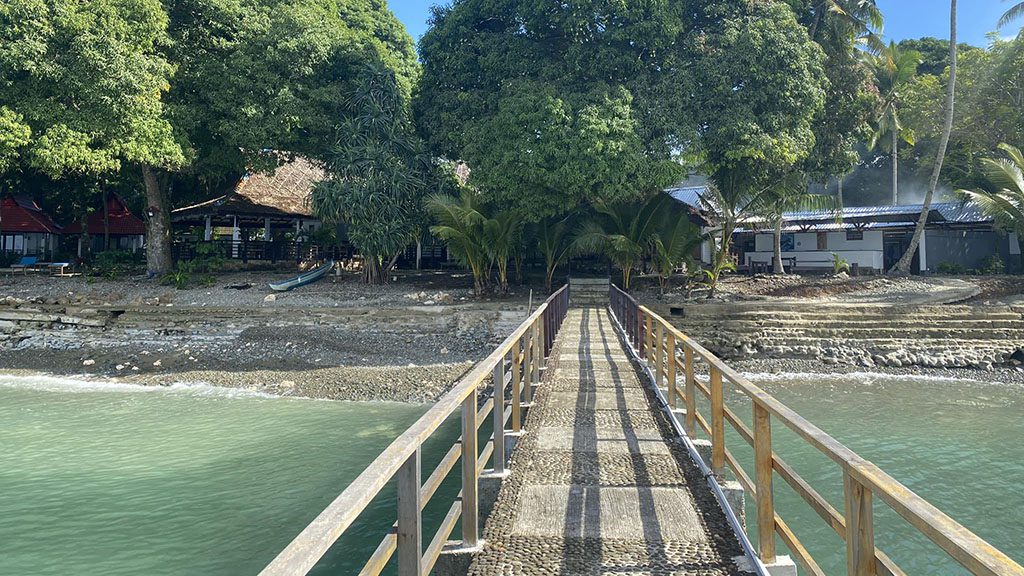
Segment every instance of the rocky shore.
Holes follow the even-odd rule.
[[[983,372],[975,368],[925,368],[917,366],[901,367],[882,367],[876,366],[869,369],[853,365],[829,364],[814,360],[800,359],[783,359],[749,358],[729,362],[731,366],[742,373],[753,374],[820,374],[824,377],[840,374],[860,374],[865,373],[938,378],[956,380],[977,380],[987,382],[1019,385],[1024,386],[1024,368],[1002,366]]]

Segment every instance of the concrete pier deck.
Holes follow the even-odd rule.
[[[742,556],[741,548],[708,486],[656,403],[653,392],[641,384],[635,368],[621,344],[606,308],[570,309],[553,351],[548,371],[536,393],[519,446],[512,457],[510,476],[506,479],[485,528],[483,549],[475,555],[469,573],[478,576],[511,575],[713,575],[742,574],[734,558]]]

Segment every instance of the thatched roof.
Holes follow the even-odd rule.
[[[315,185],[327,178],[326,172],[304,157],[298,156],[278,167],[273,173],[249,173],[240,180],[232,191],[218,198],[174,210],[174,218],[183,218],[200,215],[224,215],[274,217],[291,217],[314,218],[309,198]]]

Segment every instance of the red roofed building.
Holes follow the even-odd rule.
[[[0,204],[0,248],[5,252],[44,257],[57,249],[57,238],[63,231],[41,208],[33,199],[25,196],[3,198]]]
[[[105,209],[97,210],[89,213],[86,219],[86,230],[91,240],[92,250],[96,252],[108,249],[118,250],[135,251],[142,248],[145,231],[145,226],[143,221],[131,212],[123,200],[117,194],[107,194]],[[82,235],[82,222],[78,221],[70,224],[62,230],[66,235]],[[83,249],[82,240],[80,236],[78,249],[80,257]],[[109,245],[105,244],[109,237]]]

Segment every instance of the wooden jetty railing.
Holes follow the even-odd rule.
[[[534,386],[540,381],[542,367],[565,317],[569,302],[569,289],[566,285],[552,295],[515,330],[487,358],[480,362],[416,422],[397,438],[261,572],[261,576],[294,576],[307,574],[393,478],[397,477],[397,520],[360,572],[361,576],[379,575],[396,552],[399,576],[420,576],[431,571],[460,518],[462,522],[462,547],[471,550],[479,545],[478,485],[480,476],[490,457],[494,474],[503,474],[505,464],[505,427],[510,418],[512,432],[521,430],[523,403],[531,403]],[[446,514],[427,548],[423,551],[422,511],[460,459],[462,464],[461,492]],[[424,484],[421,480],[421,446],[456,410],[461,410],[462,434]],[[492,413],[493,434],[482,450],[478,449],[478,431]],[[505,408],[505,390],[511,388],[511,407]],[[491,395],[481,406],[477,399],[481,393]]]
[[[808,573],[821,576],[825,574],[775,509],[773,483],[776,473],[846,542],[847,574],[851,576],[898,575],[906,574],[874,544],[873,502],[877,497],[972,574],[990,576],[1024,576],[1024,568],[877,467],[865,460],[723,363],[720,359],[617,287],[611,286],[611,307],[631,344],[652,370],[658,386],[666,390],[669,407],[685,406],[684,430],[694,438],[698,427],[711,439],[711,470],[721,477],[727,465],[756,504],[758,556],[766,565],[776,561],[776,533]],[[772,449],[772,420],[783,425],[839,465],[843,473],[844,510],[841,514]],[[753,448],[755,477],[751,479],[725,444],[726,422]],[[749,427],[724,402],[723,381],[727,381],[751,400],[753,407],[753,428]],[[696,398],[698,391],[710,402],[710,421],[698,412]],[[705,380],[695,376],[695,363],[704,362],[709,377]]]

